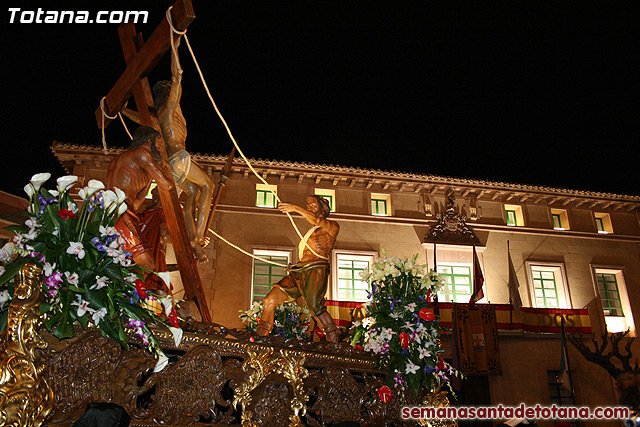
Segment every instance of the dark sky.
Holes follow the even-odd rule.
[[[290,1],[192,0],[197,17],[187,32],[215,99],[247,157],[330,164],[640,195],[637,148],[640,137],[640,9],[631,1],[618,1],[593,4],[531,1],[505,2],[357,1]],[[51,1],[8,0],[3,13],[2,58],[4,82],[3,149],[2,190],[18,194],[33,173],[47,170],[58,176],[64,174],[48,148],[54,139],[79,144],[101,145],[100,134],[93,112],[125,68],[115,24],[9,24],[10,6],[28,10],[149,10],[150,24],[138,27],[147,38],[173,1]],[[227,155],[232,145],[207,98],[185,45],[180,50],[184,73],[183,108],[189,128],[189,151]],[[125,146],[129,140],[117,121],[107,128],[108,145]],[[167,57],[149,76],[151,82],[171,77]]]

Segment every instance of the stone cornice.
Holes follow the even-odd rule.
[[[490,200],[515,204],[533,203],[562,208],[567,206],[630,212],[640,207],[640,196],[625,195],[609,193],[510,183],[495,181],[459,178],[422,174],[367,169],[334,165],[326,165],[276,160],[259,159],[248,159],[259,174],[272,180],[276,179],[280,181],[297,179],[300,183],[311,180],[317,185],[345,186],[369,189],[373,191],[392,191],[421,194],[427,196],[448,194],[452,192],[463,198]],[[55,141],[50,149],[67,170],[70,162],[92,161],[98,166],[125,149],[118,147],[109,148],[106,153],[98,146],[79,145]],[[193,158],[206,170],[211,173],[221,170],[228,156],[193,153]],[[242,159],[236,158],[233,163],[232,172],[249,176],[250,171]]]

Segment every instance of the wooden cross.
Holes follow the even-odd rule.
[[[155,66],[171,47],[170,37],[174,37],[166,16],[145,43],[133,23],[121,24],[118,31],[127,68],[106,96],[103,104],[106,115],[113,116],[118,113],[133,94],[140,119],[141,125],[148,126],[161,132],[158,119],[155,111],[152,93],[146,76]],[[195,301],[200,309],[203,321],[212,322],[202,287],[195,259],[190,244],[182,210],[178,200],[177,192],[175,187],[170,191],[158,189],[168,229],[174,249],[187,298]],[[177,31],[184,31],[196,17],[190,0],[177,0],[171,11],[173,24]],[[173,179],[164,144],[160,144],[160,150],[163,160],[161,165],[167,177]],[[102,110],[99,106],[95,113],[99,127],[106,127],[111,120],[102,117]]]

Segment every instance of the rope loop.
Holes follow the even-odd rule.
[[[166,17],[169,25],[172,31],[173,32],[177,34],[182,35],[186,34],[187,30],[186,29],[182,31],[178,31],[173,25],[171,14],[171,9],[172,11],[173,6],[171,6],[167,9],[166,13]]]

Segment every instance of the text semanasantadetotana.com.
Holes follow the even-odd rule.
[[[434,407],[406,406],[401,409],[401,418],[406,419],[509,419],[516,418],[539,419],[625,419],[629,417],[630,412],[628,408],[622,407],[598,407],[594,408],[584,407],[559,407],[553,404],[549,407],[538,405],[529,407],[522,404],[516,408],[502,405],[487,407]]]

